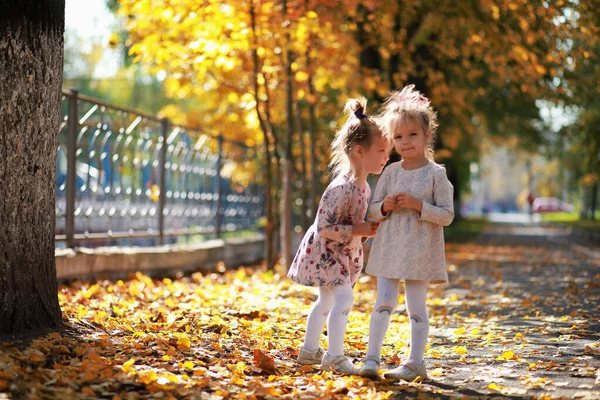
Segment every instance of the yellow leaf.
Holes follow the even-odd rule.
[[[467,353],[467,349],[466,346],[454,346],[453,348],[453,352],[458,355],[463,355]]]
[[[295,80],[299,82],[303,82],[308,80],[309,74],[304,71],[297,71],[295,75]]]
[[[492,5],[492,10],[493,18],[497,20],[500,18],[500,11],[498,6],[494,5]]]
[[[123,372],[128,373],[135,373],[134,367],[133,369],[132,366],[135,362],[136,361],[135,358],[131,358],[131,359],[124,363],[122,367],[121,368]]]
[[[157,380],[157,375],[155,371],[151,370],[146,370],[139,373],[139,380],[143,383],[147,385]]]
[[[191,370],[195,367],[194,363],[190,361],[187,361],[182,364],[182,366],[183,368]]]
[[[544,66],[540,65],[536,65],[536,72],[540,75],[544,75],[546,72],[546,68]]]
[[[497,383],[491,383],[488,385],[488,389],[497,391],[501,391],[504,387],[496,384]]]
[[[112,33],[109,39],[108,43],[109,47],[114,48],[116,47],[119,42],[120,38],[118,34],[116,33]]]
[[[500,361],[504,361],[513,360],[517,359],[517,356],[511,351],[505,351],[507,352],[503,352],[502,355],[497,357],[496,360]]]
[[[186,333],[180,333],[176,332],[172,334],[177,338],[177,347],[181,350],[190,350],[191,343],[189,337]]]
[[[464,335],[466,331],[464,327],[460,327],[460,328],[454,330],[454,334],[458,336],[459,335]]]
[[[165,378],[168,381],[174,383],[180,383],[180,379],[177,375],[167,372],[165,372],[161,374],[161,378]]]

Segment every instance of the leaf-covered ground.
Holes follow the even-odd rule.
[[[24,344],[16,342],[0,344],[0,398],[93,398],[116,399],[160,398],[216,399],[285,398],[468,398],[491,397],[520,398],[600,398],[600,247],[570,243],[567,238],[539,228],[492,227],[492,231],[469,243],[447,245],[450,286],[431,290],[429,304],[431,335],[426,355],[431,381],[396,384],[388,381],[373,382],[359,377],[344,377],[310,367],[301,367],[294,361],[303,337],[306,315],[315,297],[314,291],[259,269],[246,268],[204,276],[199,273],[176,279],[155,279],[139,274],[127,281],[77,282],[60,288],[60,301],[68,329]],[[367,349],[368,322],[375,295],[374,280],[365,275],[356,287],[356,305],[350,315],[346,344],[347,354],[358,362]],[[407,352],[409,333],[405,309],[401,304],[395,314],[383,350],[387,369],[400,362]]]

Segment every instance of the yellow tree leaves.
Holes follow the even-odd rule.
[[[174,98],[195,98],[198,110],[188,110],[189,115],[202,115],[196,122],[203,128],[243,140],[249,136],[259,143],[261,137],[254,109],[256,101],[269,101],[271,123],[280,123],[285,116],[284,102],[275,100],[283,97],[284,67],[283,48],[291,49],[294,59],[292,68],[299,86],[295,92],[299,99],[306,98],[307,91],[305,85],[309,75],[314,77],[319,91],[324,89],[322,75],[328,87],[345,88],[346,77],[334,67],[345,65],[344,58],[355,58],[349,50],[350,37],[342,41],[338,26],[328,16],[332,7],[324,2],[289,2],[287,15],[282,15],[281,3],[273,1],[233,1],[226,4],[218,1],[207,1],[200,5],[192,0],[170,3],[129,0],[121,0],[119,13],[127,19],[127,27],[130,37],[130,53],[152,73],[164,71],[166,92]],[[254,93],[253,86],[254,61],[251,54],[255,46],[258,55],[259,93]],[[305,57],[309,52],[312,58],[324,58],[308,70]],[[256,27],[252,30],[250,6],[254,7]],[[290,43],[286,42],[285,31],[290,34]]]
[[[166,92],[174,98],[194,98],[194,108],[186,110],[189,122],[206,130],[257,143],[262,141],[255,105],[268,114],[272,126],[282,127],[286,116],[284,82],[285,48],[291,53],[295,101],[317,104],[317,116],[332,121],[340,115],[339,107],[347,98],[360,93],[381,99],[392,89],[417,81],[424,87],[443,120],[440,135],[448,156],[465,143],[464,138],[493,132],[505,135],[518,130],[524,135],[519,123],[532,117],[536,99],[566,95],[564,86],[552,87],[554,78],[562,79],[567,72],[594,55],[600,31],[593,23],[594,9],[583,3],[552,2],[534,3],[514,0],[482,1],[477,4],[405,0],[396,2],[378,0],[338,2],[330,1],[287,1],[287,15],[282,15],[282,3],[277,1],[206,1],[201,4],[190,0],[152,3],[148,0],[121,0],[119,13],[126,18],[132,54],[152,73],[164,71]],[[254,47],[258,57],[258,94],[253,89]],[[256,27],[251,29],[250,5],[256,12]],[[573,40],[587,45],[573,47]],[[316,92],[309,90],[309,81]]]

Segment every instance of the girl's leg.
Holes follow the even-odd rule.
[[[427,281],[405,280],[405,293],[406,305],[410,320],[411,333],[410,346],[409,361],[419,364],[423,362],[424,354],[428,338],[429,330],[429,323],[426,306]]]
[[[354,300],[353,290],[351,286],[347,285],[348,286],[340,286],[330,287],[333,294],[334,304],[328,319],[328,355],[335,358],[335,357],[343,355],[344,338],[347,325],[348,317],[349,312],[353,304]]]
[[[399,280],[378,277],[377,284],[377,296],[375,306],[371,314],[370,321],[370,326],[368,347],[367,356],[374,356],[378,361],[381,357],[381,352],[383,341],[389,327],[391,315],[397,305],[399,293]]]
[[[329,314],[333,306],[334,300],[333,294],[330,287],[319,287],[319,295],[310,312],[307,319],[306,334],[303,348],[309,351],[313,351],[319,348],[320,337],[322,333]]]

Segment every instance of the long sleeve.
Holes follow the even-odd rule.
[[[390,213],[384,215],[381,210],[382,205],[385,198],[388,194],[389,186],[390,174],[389,169],[391,168],[386,168],[381,175],[377,183],[376,189],[370,206],[368,215],[370,219],[374,219],[378,221],[383,219],[387,217]]]
[[[348,214],[350,200],[347,196],[343,186],[332,186],[328,187],[322,197],[317,214],[316,221],[317,233],[321,236],[340,243],[349,243],[351,239],[352,229],[352,224],[343,224],[341,219]]]
[[[454,217],[453,194],[453,187],[446,175],[446,170],[442,168],[435,172],[433,182],[434,180],[433,196],[434,202],[431,204],[424,201],[423,202],[420,220],[444,226],[448,226],[452,221]]]

